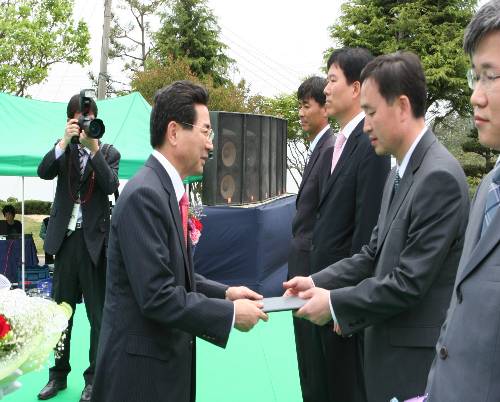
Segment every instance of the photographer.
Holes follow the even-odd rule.
[[[84,372],[85,386],[80,401],[90,401],[104,299],[106,267],[106,248],[108,240],[110,220],[108,195],[113,194],[119,186],[118,173],[120,154],[113,146],[101,143],[99,138],[104,131],[104,125],[97,118],[97,104],[83,90],[80,95],[74,95],[70,100],[67,107],[67,122],[64,137],[57,142],[44,157],[38,167],[38,177],[47,180],[58,178],[55,198],[51,210],[44,246],[45,252],[55,255],[53,283],[53,298],[57,303],[66,302],[74,309],[82,293],[90,326],[90,337],[89,366]],[[38,393],[38,398],[43,400],[52,398],[61,390],[66,388],[66,378],[71,369],[69,361],[71,332],[73,321],[73,316],[69,323],[62,355],[55,359],[55,365],[50,368],[48,384]],[[96,132],[91,128],[94,120],[101,125]]]

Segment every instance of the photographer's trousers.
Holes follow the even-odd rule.
[[[82,229],[77,229],[65,238],[55,259],[53,283],[53,298],[57,303],[66,302],[73,308],[73,315],[70,319],[64,343],[64,349],[61,355],[55,359],[55,365],[50,368],[49,375],[50,380],[56,378],[61,379],[66,378],[71,369],[70,362],[70,344],[74,312],[77,303],[81,302],[82,294],[90,327],[89,367],[84,372],[85,384],[93,384],[93,379],[103,310],[105,291],[106,261],[104,251],[99,260],[98,267],[93,264],[88,253],[84,238]]]

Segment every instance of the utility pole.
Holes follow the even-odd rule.
[[[98,80],[98,88],[97,95],[98,99],[104,99],[106,96],[107,70],[108,55],[109,51],[110,33],[111,11],[111,0],[105,0],[104,9],[104,14],[103,31],[101,52],[100,69]]]

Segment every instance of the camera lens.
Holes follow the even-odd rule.
[[[103,121],[100,119],[94,119],[89,122],[88,127],[89,128],[84,131],[91,137],[97,139],[102,137],[105,131],[105,127]]]

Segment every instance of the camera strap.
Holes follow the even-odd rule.
[[[105,159],[107,158],[109,151],[109,150],[112,145],[108,144],[103,144],[103,151]],[[115,203],[117,202],[119,196],[119,192],[118,188],[117,188],[114,193]]]

